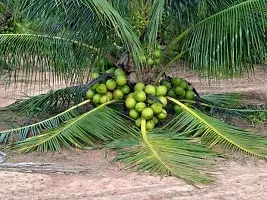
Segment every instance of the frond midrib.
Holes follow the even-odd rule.
[[[153,155],[159,160],[159,162],[163,164],[172,174],[177,176],[177,173],[166,164],[161,158],[155,150],[153,146],[149,141],[147,136],[146,125],[146,121],[147,120],[143,119],[141,121],[141,133],[143,138],[146,145],[150,150]]]
[[[90,114],[97,111],[105,106],[115,102],[117,101],[115,100],[108,102],[97,107],[83,114],[75,119],[70,123],[65,126],[61,127],[60,130],[54,131],[54,134],[51,134],[51,136],[46,138],[46,140],[43,140],[33,146],[36,147],[52,139],[57,137],[59,135],[65,130],[66,130],[85,117]],[[44,135],[42,134],[37,136],[35,137],[41,137]],[[23,151],[24,149],[25,148],[21,148],[20,151]],[[30,148],[26,146],[25,149],[26,149]]]
[[[32,37],[47,38],[52,39],[59,40],[67,42],[70,42],[74,44],[82,44],[80,45],[96,52],[99,52],[99,49],[96,48],[80,41],[75,40],[57,36],[51,36],[43,34],[44,35],[39,34],[31,33],[33,34],[29,33],[10,33],[6,34],[0,34],[1,37],[1,35],[6,36],[28,36]]]

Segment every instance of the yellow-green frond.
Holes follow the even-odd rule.
[[[42,151],[60,151],[63,146],[67,148],[74,147],[82,148],[85,146],[93,146],[99,144],[97,143],[103,141],[105,142],[114,140],[118,138],[118,137],[123,138],[132,133],[133,128],[129,124],[128,122],[124,120],[122,116],[112,109],[106,106],[115,102],[116,101],[110,101],[81,115],[67,121],[62,125],[57,128],[47,131],[42,134],[28,138],[25,140],[13,143],[6,147],[12,149],[22,152],[26,152],[35,150]]]
[[[249,155],[254,156],[265,159],[267,158],[267,138],[263,136],[257,135],[247,130],[243,130],[237,127],[232,126],[228,125],[217,119],[211,117],[195,109],[189,107],[185,105],[179,101],[170,97],[168,97],[169,100],[178,105],[182,107],[184,111],[173,120],[173,128],[187,132],[191,133],[192,137],[201,137],[202,141],[206,144],[211,148],[215,146],[219,146],[223,150],[228,151],[232,151],[245,153]]]

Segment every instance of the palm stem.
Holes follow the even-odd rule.
[[[160,158],[158,154],[154,149],[153,147],[148,140],[146,126],[146,120],[142,118],[141,121],[141,133],[144,141],[147,146],[159,161],[164,164],[164,163],[161,158]],[[172,171],[166,164],[165,166],[171,171]]]
[[[156,151],[155,151],[153,146],[152,145],[148,140],[146,126],[146,120],[142,118],[141,121],[141,133],[144,141],[148,148],[155,157],[168,169],[171,173],[176,174],[173,170],[169,167],[165,163],[160,157]]]
[[[183,32],[178,36],[168,45],[167,46],[167,51],[168,51],[173,48],[173,46],[181,40],[188,35],[193,27],[193,26]]]
[[[142,118],[141,121],[141,133],[144,141],[147,147],[147,151],[148,149],[156,159],[168,170],[168,174],[171,175],[173,175],[179,177],[179,173],[172,169],[167,162],[162,159],[162,158],[156,150],[154,146],[149,141],[147,135],[146,124],[146,120]],[[191,180],[184,179],[188,184],[192,184]],[[183,178],[182,176],[181,178]]]

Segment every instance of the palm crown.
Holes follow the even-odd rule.
[[[168,101],[182,109],[178,115],[174,115],[159,128],[147,132],[145,119],[141,119],[141,129],[133,126],[118,102],[113,100],[94,108],[89,106],[89,112],[82,112],[76,109],[88,104],[89,100],[83,101],[84,92],[96,82],[84,84],[85,80],[95,71],[107,66],[121,66],[135,82],[141,81],[158,85],[161,77],[171,68],[176,61],[182,59],[189,62],[192,69],[198,70],[200,74],[212,79],[224,77],[233,77],[253,70],[254,65],[262,62],[266,55],[267,4],[265,0],[238,0],[234,1],[222,0],[122,0],[91,0],[79,1],[9,0],[0,4],[2,16],[0,40],[0,71],[7,67],[10,77],[16,81],[19,73],[26,74],[25,84],[37,74],[43,74],[49,70],[54,74],[53,79],[64,79],[73,86],[37,96],[10,106],[9,109],[17,111],[26,111],[35,107],[42,110],[49,110],[56,108],[68,107],[68,109],[46,120],[24,127],[0,132],[0,142],[9,142],[16,133],[19,137],[19,142],[10,144],[9,148],[18,149],[24,152],[32,150],[60,150],[62,146],[83,148],[84,144],[95,146],[101,141],[111,148],[120,148],[118,159],[123,160],[135,169],[177,176],[194,183],[210,181],[208,177],[198,172],[207,169],[216,153],[209,148],[219,146],[221,150],[233,150],[266,159],[266,148],[267,142],[265,138],[223,123],[207,115],[207,109],[217,108],[226,111],[245,112],[238,109],[222,108],[234,98],[239,101],[239,96],[233,95],[224,96],[216,95],[196,97],[189,105],[184,101],[167,96]],[[162,54],[159,62],[155,65],[155,51],[160,49]],[[13,27],[12,31],[4,26]],[[76,106],[69,107],[74,101]],[[200,105],[206,108],[201,110]],[[115,109],[111,104],[116,104]]]
[[[140,61],[144,54],[150,57],[158,42],[166,46],[164,53],[164,62],[168,65],[181,58],[190,61],[192,68],[199,71],[212,78],[217,78],[222,74],[227,77],[232,77],[236,74],[240,74],[252,69],[253,64],[261,62],[265,58],[266,46],[266,2],[262,0],[244,1],[196,1],[171,0],[167,1],[162,0],[134,1],[108,1],[104,0],[96,1],[28,1],[8,3],[10,11],[15,13],[14,22],[17,26],[16,34],[1,34],[1,58],[5,60],[10,52],[14,55],[7,60],[9,66],[15,70],[29,71],[34,70],[33,66],[43,69],[45,65],[51,67],[58,75],[62,75],[67,79],[75,78],[74,82],[82,81],[75,76],[65,76],[74,73],[86,74],[98,56],[105,57],[115,64],[124,52],[128,52],[135,68],[140,71],[147,67]],[[22,58],[26,63],[22,66],[18,67]],[[23,21],[18,20],[19,16],[23,16]],[[38,62],[42,58],[47,62]],[[37,59],[32,59],[34,54]]]

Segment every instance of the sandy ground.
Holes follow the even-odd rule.
[[[11,154],[8,163],[26,162],[49,163],[55,166],[60,166],[66,169],[85,169],[85,172],[73,173],[46,173],[18,172],[2,169],[0,172],[1,181],[0,186],[0,199],[70,199],[68,200],[77,199],[111,199],[118,200],[123,199],[127,200],[144,199],[149,199],[153,200],[166,199],[189,200],[194,199],[198,200],[209,199],[230,199],[251,199],[255,200],[262,199],[266,199],[267,195],[266,187],[267,185],[267,168],[266,163],[259,161],[250,161],[245,163],[230,161],[221,163],[221,168],[214,171],[213,174],[216,179],[214,183],[209,186],[202,186],[198,188],[188,185],[182,181],[175,178],[167,177],[162,178],[145,174],[130,173],[121,169],[120,163],[111,163],[112,156],[107,158],[104,150],[94,150],[86,151],[76,150],[72,152],[52,153],[45,154],[35,153],[20,156]]]
[[[241,160],[220,161],[219,167],[212,172],[215,180],[211,185],[197,188],[189,185],[178,179],[170,177],[165,177],[151,176],[147,174],[138,174],[123,170],[122,164],[117,162],[115,163],[111,162],[115,152],[108,152],[105,150],[87,150],[83,151],[74,149],[74,151],[64,151],[60,153],[49,153],[45,154],[36,152],[24,155],[8,152],[8,158],[4,164],[8,164],[29,163],[30,167],[19,170],[16,168],[0,166],[0,200],[23,199],[39,199],[45,200],[52,199],[66,200],[108,199],[116,200],[147,199],[155,200],[164,199],[189,200],[254,200],[267,199],[267,163],[257,160],[249,160],[245,162]],[[225,92],[232,92],[237,91],[248,92],[261,102],[267,102],[267,77],[265,73],[260,72],[256,72],[255,77],[239,79],[232,81],[224,81],[217,85],[209,85],[205,83],[201,83],[194,74],[186,73],[185,77],[202,93]],[[4,90],[0,82],[0,106],[6,106],[25,94],[18,88],[13,94],[10,90]],[[57,169],[52,173],[49,169]]]

